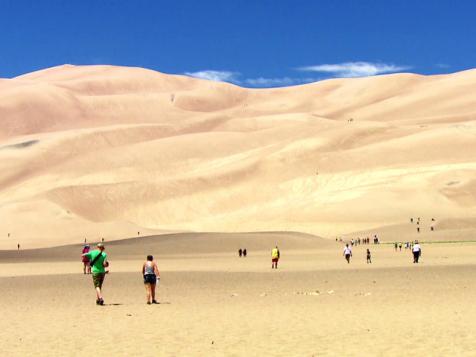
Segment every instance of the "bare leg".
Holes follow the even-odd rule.
[[[83,263],[83,273],[86,274],[87,266],[87,264],[85,263]]]
[[[155,294],[156,284],[150,284],[150,287],[152,300],[153,304],[156,300],[155,297]]]
[[[146,295],[147,303],[150,304],[151,302],[151,285],[150,283],[146,283],[145,286],[146,291]]]
[[[102,300],[103,299],[101,289],[100,287],[97,287],[95,288],[97,297],[98,300]]]

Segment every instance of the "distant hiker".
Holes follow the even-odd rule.
[[[421,256],[421,248],[419,243],[417,242],[419,241],[415,241],[415,245],[414,243],[412,250],[413,254],[413,263],[418,263]]]
[[[137,235],[140,236],[140,231],[139,232],[138,230]]]
[[[158,304],[155,298],[155,291],[157,283],[160,282],[160,274],[156,263],[153,259],[153,255],[148,255],[146,261],[143,265],[142,270],[146,292],[147,304]]]
[[[242,257],[243,252],[241,248],[238,250],[239,257]]]
[[[86,245],[87,241],[87,240],[88,239],[84,238],[84,242]]]
[[[417,233],[420,233],[420,227],[417,227]]]
[[[343,254],[348,263],[350,263],[350,258],[352,255],[352,250],[350,246],[349,248],[349,244],[346,244],[343,251]]]
[[[413,223],[413,218],[410,218],[410,222]]]
[[[280,252],[278,248],[278,246],[274,247],[276,248],[273,248],[271,253],[272,257],[272,269],[277,269],[278,267],[278,263],[280,256]]]
[[[18,252],[20,249],[20,245],[18,242],[17,247]]]
[[[10,233],[8,233],[8,237],[10,237]]]
[[[104,242],[104,238],[101,238],[101,241]]]
[[[402,245],[403,245],[401,241],[399,244],[399,248],[400,252],[402,249]]]
[[[371,253],[369,249],[367,249],[367,254],[366,252],[367,260],[367,264],[372,263],[371,260]]]
[[[379,244],[379,240],[377,236],[378,235],[374,235],[374,244]]]
[[[90,250],[90,246],[87,244],[83,246],[82,253],[83,271],[84,274],[91,274],[91,267],[89,263],[90,262],[88,257],[85,254],[89,252]]]
[[[97,297],[96,304],[99,305],[104,305],[104,300],[102,294],[102,287],[104,280],[106,272],[107,272],[105,268],[109,266],[109,262],[107,260],[107,255],[104,251],[105,249],[104,244],[98,242],[97,246],[97,250],[90,251],[84,254],[89,260],[92,268],[92,274],[93,282],[96,292]]]
[[[396,241],[394,244],[395,251],[399,250],[398,249],[398,244]]]
[[[247,248],[243,249],[243,257],[246,257],[247,255],[247,249],[245,249]]]

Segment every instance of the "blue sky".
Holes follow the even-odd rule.
[[[267,87],[297,84],[334,77],[363,76],[397,72],[409,72],[425,74],[448,73],[476,67],[476,1],[401,0],[309,1],[297,0],[203,0],[135,1],[85,0],[0,0],[0,77],[9,78],[39,69],[62,64],[107,64],[144,67],[171,74],[187,74],[199,77],[232,82],[247,87]]]

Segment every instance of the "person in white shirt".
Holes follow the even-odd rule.
[[[415,241],[415,242],[412,249],[413,257],[413,263],[418,263],[421,255],[421,248],[418,242],[419,241]]]
[[[346,246],[344,248],[343,254],[348,263],[350,263],[350,258],[352,255],[352,250],[349,246],[349,244],[346,244]]]

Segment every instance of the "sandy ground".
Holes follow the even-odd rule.
[[[26,252],[2,252],[0,264],[0,299],[2,355],[9,356],[95,355],[134,356],[254,356],[265,355],[288,356],[411,356],[475,355],[476,345],[473,336],[476,327],[475,286],[473,282],[475,243],[457,243],[423,244],[422,263],[413,265],[409,251],[395,252],[392,245],[355,246],[353,259],[349,265],[342,259],[342,244],[298,234],[271,233],[258,235],[202,235],[195,241],[192,235],[174,237],[185,245],[200,240],[201,251],[183,251],[159,237],[115,242],[106,247],[111,263],[111,272],[106,279],[104,289],[106,307],[96,307],[91,277],[83,275],[78,257],[79,245]],[[140,269],[143,258],[148,252],[156,255],[162,278],[158,293],[161,304],[154,306],[146,305]],[[270,268],[271,242],[280,244],[282,257],[278,271]],[[235,251],[246,243],[250,256],[239,259]],[[368,246],[372,250],[373,264],[365,264],[365,250]],[[270,249],[263,249],[260,244],[270,244]]]

